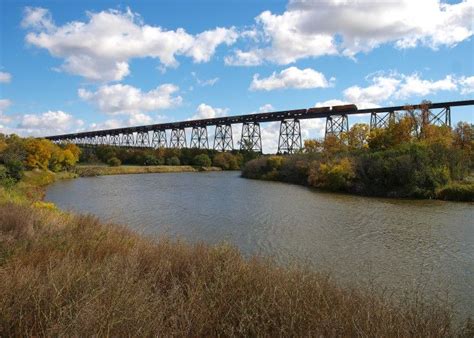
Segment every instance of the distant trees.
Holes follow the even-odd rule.
[[[192,149],[184,148],[183,149],[171,148],[146,149],[140,148],[127,148],[107,146],[99,146],[92,148],[84,148],[81,154],[80,162],[85,163],[108,163],[109,159],[114,157],[120,160],[122,164],[131,165],[185,165],[208,166],[213,165],[221,168],[225,170],[233,170],[240,169],[244,162],[256,158],[258,154],[251,151],[236,151],[221,153],[215,150],[191,148]]]

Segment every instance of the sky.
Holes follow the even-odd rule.
[[[434,102],[474,99],[474,0],[454,1],[419,0],[379,1],[324,0],[256,1],[245,0],[87,1],[24,1],[0,0],[0,133],[15,133],[24,136],[44,136],[71,132],[260,112],[353,103],[360,108],[421,103],[422,99]],[[261,125],[264,151],[274,151],[278,141],[279,123],[266,123]],[[302,121],[303,139],[324,136],[324,119]],[[474,107],[463,107],[452,110],[452,121],[474,121]],[[349,123],[368,122],[369,116],[350,116]],[[239,139],[240,129],[234,126],[234,143]]]

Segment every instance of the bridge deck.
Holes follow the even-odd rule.
[[[84,137],[89,137],[127,133],[140,132],[198,127],[202,127],[220,125],[246,123],[259,123],[281,121],[287,119],[302,119],[325,118],[330,116],[341,115],[366,114],[377,113],[386,113],[406,110],[408,106],[418,110],[422,105],[415,105],[395,106],[356,110],[356,109],[341,110],[333,111],[328,107],[291,110],[272,112],[231,116],[167,123],[155,124],[142,126],[118,128],[114,129],[92,131],[50,136],[46,137],[47,139],[54,140],[68,139]],[[432,103],[429,106],[430,109],[435,109],[459,106],[467,106],[474,105],[474,100],[466,100],[462,101],[456,101]]]

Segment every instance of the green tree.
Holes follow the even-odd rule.
[[[199,154],[201,155],[196,155],[193,159],[193,164],[197,166],[206,167],[210,167],[212,163],[211,159],[210,158],[207,154]]]

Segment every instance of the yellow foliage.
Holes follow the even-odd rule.
[[[58,210],[55,204],[50,202],[37,201],[33,203],[33,207],[41,209],[54,210]]]
[[[361,123],[357,123],[352,126],[347,135],[348,139],[349,146],[353,149],[358,149],[367,148],[368,146],[367,141],[369,137],[369,127],[367,124]]]
[[[343,159],[324,163],[313,162],[310,167],[308,178],[308,182],[311,186],[325,188],[332,190],[343,190],[349,187],[351,181],[355,176],[352,161],[348,158],[341,158]]]

